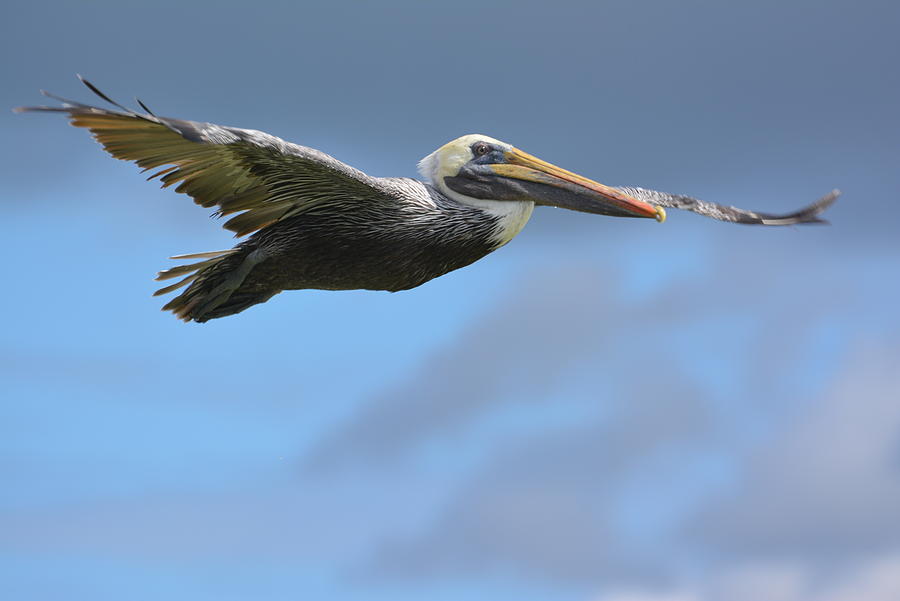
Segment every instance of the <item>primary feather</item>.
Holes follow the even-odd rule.
[[[138,100],[142,114],[118,104],[85,79],[81,80],[90,90],[120,110],[97,107],[43,93],[62,102],[62,106],[23,107],[15,110],[66,113],[74,126],[86,128],[113,157],[134,162],[164,186],[190,196],[198,205],[214,209],[215,216],[231,216],[223,225],[238,237],[250,236],[230,250],[181,255],[171,258],[200,260],[159,272],[157,279],[183,278],[155,293],[164,294],[187,287],[163,307],[185,320],[201,321],[237,313],[288,288],[404,290],[471,263],[506,243],[525,225],[534,203],[516,198],[501,200],[470,198],[448,190],[442,181],[421,182],[407,178],[379,178],[370,176],[322,152],[259,131],[157,116]],[[692,197],[632,187],[613,188],[631,198],[660,207],[684,209],[723,221],[767,225],[784,225],[822,222],[819,215],[839,196],[836,190],[808,207],[786,215],[771,215],[702,201]],[[486,136],[468,135],[451,142],[422,161],[442,177],[453,175],[473,158],[469,145],[475,143],[509,146]]]

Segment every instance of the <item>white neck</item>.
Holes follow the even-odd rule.
[[[470,197],[452,190],[444,182],[445,176],[458,172],[461,164],[470,159],[472,155],[448,156],[445,151],[443,157],[439,156],[443,148],[427,156],[420,161],[418,166],[421,174],[427,180],[443,195],[457,202],[478,208],[498,218],[499,225],[494,238],[498,245],[505,245],[522,230],[532,214],[534,203],[530,201],[505,201]]]
[[[498,218],[499,225],[494,238],[500,245],[505,245],[522,230],[533,212],[534,206],[533,201],[520,201],[516,200],[506,201],[474,198],[456,192],[450,189],[441,181],[439,185],[435,186],[441,193],[454,201],[478,208]]]

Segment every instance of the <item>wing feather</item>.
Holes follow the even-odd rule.
[[[263,132],[155,116],[141,103],[145,113],[132,111],[113,101],[87,80],[81,81],[98,96],[122,110],[109,110],[43,93],[62,102],[62,106],[20,107],[17,111],[67,112],[72,125],[89,129],[97,141],[115,158],[134,162],[145,171],[156,170],[147,179],[159,178],[162,187],[176,186],[174,191],[192,196],[196,204],[206,207],[217,207],[216,216],[240,213],[224,223],[224,227],[242,237],[288,216],[296,215],[323,202],[364,201],[368,199],[391,200],[390,192],[379,185],[379,181],[317,150],[290,143]]]
[[[686,210],[708,217],[723,221],[747,224],[778,226],[806,223],[829,223],[818,216],[836,201],[840,194],[838,189],[833,190],[813,203],[794,212],[783,214],[762,213],[700,200],[690,196],[667,193],[635,187],[618,187],[617,189],[639,200],[664,207]]]

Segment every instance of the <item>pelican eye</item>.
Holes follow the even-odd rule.
[[[477,142],[472,148],[474,155],[478,157],[483,156],[487,154],[491,151],[491,146],[484,142]]]

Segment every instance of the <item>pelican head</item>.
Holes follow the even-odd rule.
[[[519,201],[591,213],[622,217],[649,217],[661,222],[665,220],[665,212],[662,207],[655,206],[632,197],[622,192],[543,161],[508,144],[481,134],[470,134],[449,142],[421,161],[419,167],[421,174],[443,193],[451,198],[477,205],[487,202]]]

